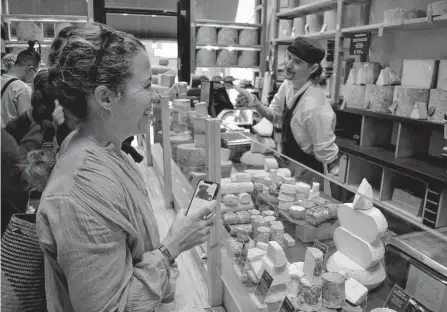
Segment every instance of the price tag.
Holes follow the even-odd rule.
[[[244,243],[242,247],[242,251],[237,260],[237,264],[240,271],[242,273],[244,272],[245,266],[247,260],[248,250],[247,245]]]
[[[408,306],[405,312],[430,312],[433,310],[428,309],[414,298],[411,298],[408,304]],[[439,311],[441,311],[440,309]]]
[[[230,227],[226,222],[224,225],[226,230],[227,230],[228,233],[232,232],[231,231]]]
[[[411,298],[411,296],[405,292],[402,288],[395,284],[392,289],[385,303],[384,307],[387,308],[395,310],[397,312],[407,312],[406,310],[409,302]]]
[[[263,273],[259,283],[258,284],[255,290],[254,295],[262,305],[263,304],[268,293],[273,281],[273,279],[269,273],[265,270]]]
[[[368,55],[369,51],[370,44],[371,38],[371,32],[365,32],[361,33],[357,33],[352,35],[350,45],[350,55]]]
[[[295,307],[288,297],[286,296],[283,301],[278,311],[279,312],[295,312],[296,308]]]
[[[318,240],[314,240],[314,244],[313,247],[320,250],[323,254],[324,263],[326,263],[327,256],[328,254],[329,246],[328,246],[320,241]]]

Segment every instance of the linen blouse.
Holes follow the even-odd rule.
[[[160,242],[158,228],[154,214],[149,202],[147,189],[141,172],[134,162],[124,153],[122,159],[113,152],[113,145],[102,147],[93,142],[79,142],[59,153],[57,162],[40,202],[37,218],[37,232],[45,260],[45,275],[47,306],[49,312],[140,311],[152,311],[173,298],[170,280],[170,269],[168,261],[157,248]],[[72,133],[62,145],[67,146],[73,135]]]

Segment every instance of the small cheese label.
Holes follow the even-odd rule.
[[[295,307],[288,297],[286,296],[283,301],[278,311],[279,312],[295,312],[296,308]]]
[[[272,276],[265,270],[262,275],[259,283],[255,290],[254,294],[255,296],[261,304],[263,304],[272,284],[273,280]]]
[[[328,254],[329,246],[328,246],[320,241],[315,239],[313,247],[320,250],[323,254],[323,263],[326,263],[327,256]]]
[[[385,303],[384,307],[387,308],[394,310],[397,312],[406,312],[411,296],[407,293],[401,287],[396,284],[395,284],[390,293]]]

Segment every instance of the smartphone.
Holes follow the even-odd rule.
[[[220,187],[219,183],[202,180],[200,180],[197,186],[188,208],[185,215],[188,215],[189,211],[194,211],[193,210],[202,208],[205,205],[216,198]]]

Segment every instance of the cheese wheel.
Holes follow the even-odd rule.
[[[298,286],[299,291],[297,295],[296,300],[297,306],[300,311],[309,312],[320,311],[322,304],[322,284],[321,279],[314,284],[310,283],[310,281],[305,277],[301,277],[299,280],[299,288]]]
[[[290,196],[289,194],[280,192],[278,197],[279,203],[283,202],[284,203],[294,202],[296,200],[295,196]]]
[[[366,310],[361,306],[355,306],[351,304],[348,302],[346,302],[345,306],[342,308],[340,312],[365,312]]]
[[[237,65],[237,55],[236,51],[222,50],[217,55],[216,65],[221,66],[232,66]]]
[[[199,44],[212,44],[217,42],[217,29],[213,27],[203,26],[199,28],[198,28],[196,36],[196,43]]]
[[[248,151],[243,154],[240,159],[241,163],[244,164],[257,167],[264,168],[265,155],[254,153],[252,153]]]
[[[248,204],[252,203],[251,195],[247,193],[240,193],[239,195],[238,193],[238,198],[240,203],[245,205]]]
[[[262,214],[264,217],[269,216],[274,216],[275,214],[275,212],[270,210],[266,210],[262,212]]]
[[[300,206],[292,206],[289,211],[292,218],[297,219],[304,219],[305,217],[305,211],[306,211],[304,207]]]
[[[270,239],[270,228],[261,226],[262,227],[258,227],[256,232],[255,234],[255,238],[256,242],[260,242],[269,243]]]
[[[258,37],[258,31],[255,29],[243,29],[240,31],[239,38],[239,45],[257,45],[259,44]]]
[[[221,201],[226,205],[232,207],[230,206],[235,206],[239,204],[240,202],[238,196],[237,196],[233,194],[225,194],[227,195],[223,195]]]
[[[292,206],[296,205],[296,202],[295,201],[289,202],[283,201],[279,201],[278,205],[278,209],[285,211],[289,211]]]
[[[177,159],[178,163],[188,165],[205,165],[206,163],[206,158],[205,149],[203,148],[196,147],[195,144],[182,144],[177,147]]]
[[[25,41],[34,40],[43,41],[44,39],[44,33],[41,22],[36,22],[20,21],[17,25],[17,40],[20,41]]]
[[[238,65],[242,67],[250,67],[257,66],[258,64],[258,55],[257,51],[242,51],[241,55],[239,57],[238,61]]]
[[[232,254],[237,257],[238,256],[241,254],[242,250],[243,244],[237,241],[235,238],[231,237],[227,239],[227,244],[228,248]]]
[[[282,185],[294,185],[295,187],[296,181],[295,179],[291,177],[286,177],[288,178],[284,178],[284,184]],[[295,191],[296,193],[296,188]]]
[[[386,278],[386,274],[384,266],[380,262],[374,266],[368,269],[363,268],[352,260],[347,256],[341,252],[337,251],[328,259],[326,265],[326,269],[331,272],[346,272],[347,276],[351,278],[355,279],[363,285],[370,290],[375,288],[379,286]]]
[[[196,62],[198,66],[214,66],[216,62],[216,58],[215,51],[213,50],[203,49],[199,49],[196,54]]]
[[[351,232],[356,234],[360,238],[369,243],[371,243],[383,237],[388,227],[388,224],[386,219],[380,210],[374,207],[367,210],[357,210],[353,209],[352,205],[346,204],[338,206],[338,218],[340,222],[340,226]]]
[[[250,174],[241,172],[236,172],[231,175],[231,181],[234,182],[251,182],[251,178]]]
[[[234,212],[227,212],[229,213],[222,214],[222,218],[224,223],[230,225],[238,224],[237,223],[238,221],[237,216]]]
[[[297,188],[295,184],[282,184],[280,188],[280,192],[284,194],[290,195],[291,196],[295,196],[297,192]],[[292,179],[294,178],[289,178]]]
[[[218,33],[217,43],[220,44],[227,44],[231,45],[232,44],[236,44],[238,41],[238,30],[234,28],[221,28],[219,32]]]
[[[338,309],[343,307],[345,303],[345,279],[343,275],[339,273],[333,272],[327,272],[322,274],[321,279],[322,277],[322,304],[326,307],[332,309]]]
[[[260,216],[261,213],[257,210],[255,209],[251,209],[253,210],[249,210],[249,213],[253,216]]]
[[[342,227],[338,227],[334,232],[333,238],[338,251],[343,253],[350,258],[355,262],[365,269],[370,268],[378,263],[384,257],[385,249],[383,244],[381,240],[379,239],[370,244]]]
[[[264,218],[265,222],[266,221],[267,226],[271,226],[271,222],[276,221],[276,217],[272,216],[267,216],[265,217]]]
[[[222,195],[227,194],[231,194],[248,193],[252,193],[254,190],[254,186],[252,182],[233,182],[229,183],[222,183],[221,186],[221,193]]]
[[[221,161],[221,176],[222,178],[226,178],[230,177],[233,166],[233,162],[229,160]]]

